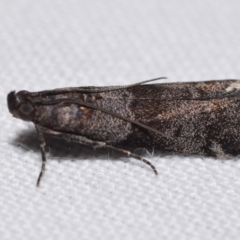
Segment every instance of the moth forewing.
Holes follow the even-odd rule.
[[[212,81],[177,83],[143,84],[149,81],[125,86],[103,87],[89,87],[67,88],[35,92],[21,91],[17,93],[13,92],[9,93],[7,98],[9,111],[17,118],[27,121],[32,121],[35,125],[38,133],[42,155],[42,168],[37,183],[39,185],[46,163],[44,134],[46,134],[67,140],[94,147],[102,147],[114,150],[144,162],[150,166],[157,175],[157,169],[147,160],[138,155],[119,147],[125,145],[135,147],[152,148],[189,155],[222,156],[232,156],[240,154],[240,104],[238,99],[240,86],[240,80],[218,80]]]

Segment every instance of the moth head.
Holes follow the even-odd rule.
[[[34,119],[35,115],[35,109],[31,102],[28,100],[27,96],[28,92],[26,91],[21,91],[17,93],[14,92],[16,91],[13,91],[8,94],[7,99],[8,107],[9,111],[13,114],[13,118],[14,117],[21,119],[25,121],[31,121]]]

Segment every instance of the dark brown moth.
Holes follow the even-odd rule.
[[[78,87],[57,89],[37,92],[20,91],[16,93],[13,91],[8,94],[7,99],[9,111],[17,118],[34,123],[39,137],[42,156],[42,167],[37,182],[38,187],[45,169],[46,159],[44,134],[90,146],[94,148],[105,148],[112,149],[139,160],[149,165],[157,175],[157,170],[149,161],[138,155],[119,147],[126,145],[134,147],[155,148],[165,151],[181,153],[186,155],[225,156],[234,156],[240,154],[240,80],[225,80],[177,83],[145,84],[156,79],[125,86],[97,87]]]

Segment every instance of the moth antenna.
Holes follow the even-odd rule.
[[[155,78],[147,80],[146,80],[132,84],[128,85],[117,86],[116,88],[110,90],[112,90],[125,89],[141,85],[145,83],[151,82],[164,79],[167,79],[167,77],[158,77],[160,78]]]
[[[159,80],[167,79],[167,77],[157,77],[159,78],[155,78],[147,80],[142,81],[134,84],[128,85],[126,86],[134,86],[141,85],[145,83],[151,82]]]
[[[41,96],[43,96],[52,95],[68,93],[69,92],[73,92],[71,91],[78,93],[76,92],[83,93],[95,93],[108,92],[117,90],[126,89],[144,84],[150,82],[164,79],[168,79],[165,77],[158,77],[160,78],[155,78],[143,81],[128,85],[115,86],[105,87],[80,87],[72,87],[64,90],[60,88],[58,89],[51,90],[39,92],[37,92],[38,95],[40,92]],[[36,94],[36,93],[32,92],[31,94],[33,95]]]

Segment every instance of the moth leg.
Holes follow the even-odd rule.
[[[41,133],[45,133],[61,139],[63,139],[72,142],[76,142],[85,145],[90,146],[94,148],[106,148],[111,149],[124,154],[130,157],[132,157],[143,162],[152,168],[152,169],[157,176],[158,174],[158,173],[156,169],[151,162],[150,162],[144,158],[138,155],[124,149],[119,148],[109,145],[104,142],[99,141],[95,141],[87,138],[83,136],[72,134],[55,131],[41,126],[40,125],[36,125],[36,126]]]
[[[157,176],[158,174],[158,173],[154,165],[149,161],[139,155],[133,153],[124,149],[114,147],[110,145],[106,145],[103,147],[110,149],[112,149],[116,151],[124,154],[130,157],[132,157],[143,162],[152,168],[152,169]]]
[[[40,143],[40,148],[42,157],[42,161],[41,170],[38,177],[37,181],[36,186],[39,187],[40,181],[42,177],[44,172],[45,172],[46,158],[46,152],[45,148],[46,144],[43,134],[40,129],[39,129],[37,125],[35,125],[38,135],[38,136]]]

